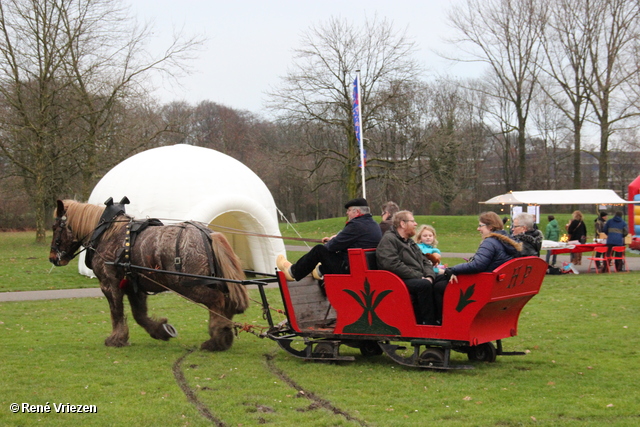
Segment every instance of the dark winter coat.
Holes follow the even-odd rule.
[[[376,257],[378,268],[392,272],[397,275],[403,280],[424,278],[428,277],[435,278],[435,275],[432,263],[424,256],[414,240],[410,238],[405,239],[400,236],[395,229],[391,229],[384,234],[376,250]]]
[[[388,219],[383,221],[379,224],[382,234],[386,233],[386,231],[390,230],[393,228],[393,224],[391,219]]]
[[[595,219],[595,238],[600,238],[600,233],[604,233],[604,227],[606,222],[603,218],[599,217]]]
[[[569,225],[567,230],[569,235],[569,241],[580,241],[583,235],[586,243],[586,237],[587,231],[586,226],[582,220],[572,220]]]
[[[451,268],[452,274],[472,274],[484,272],[490,272],[506,262],[517,257],[522,248],[522,244],[511,239],[502,229],[492,233],[482,241],[476,253],[468,263],[457,265]]]
[[[365,214],[354,218],[347,222],[344,228],[332,239],[325,244],[326,249],[331,252],[335,252],[340,254],[344,261],[348,262],[348,254],[347,249],[352,248],[362,248],[367,249],[372,248],[376,248],[382,236],[378,223],[376,223],[371,214]]]
[[[621,217],[615,216],[613,218],[607,221],[602,231],[607,235],[607,245],[616,246],[624,246],[624,237],[628,235],[629,231],[628,227],[625,221]]]
[[[542,241],[544,237],[541,231],[536,229],[536,230],[527,231],[523,234],[511,236],[515,241],[523,243],[522,249],[520,252],[520,257],[529,256],[539,256],[542,244]]]

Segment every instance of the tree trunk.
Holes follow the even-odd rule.
[[[605,113],[601,122],[600,129],[600,150],[599,165],[598,184],[598,188],[604,189],[608,188],[608,174],[609,166],[608,145],[609,129],[608,114]]]

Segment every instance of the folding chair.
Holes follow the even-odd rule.
[[[613,264],[615,272],[619,272],[621,271],[628,272],[626,261],[626,246],[614,246],[608,259],[609,261],[613,261]]]
[[[598,266],[598,262],[602,268],[603,272],[605,270],[610,273],[609,264],[607,256],[608,247],[595,247],[592,257],[586,258],[590,260],[589,266],[587,272],[589,272],[592,268],[598,273],[602,272]]]

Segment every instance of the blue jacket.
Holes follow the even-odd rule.
[[[349,259],[347,249],[352,248],[376,248],[382,237],[382,235],[379,224],[375,222],[371,214],[365,214],[354,218],[347,222],[344,228],[332,239],[325,244],[326,249],[332,252],[340,253],[345,261]]]
[[[607,245],[618,246],[624,246],[624,238],[629,232],[628,226],[624,220],[620,217],[614,215],[614,218],[608,220],[604,226],[603,231],[607,236]]]
[[[523,244],[513,241],[502,229],[492,233],[482,241],[476,253],[468,263],[457,265],[451,268],[452,274],[472,274],[484,272],[490,272],[507,261],[518,257]]]
[[[423,243],[417,243],[417,245],[420,249],[423,254],[429,254],[436,253],[440,254],[441,252],[438,248],[434,248],[433,246]]]

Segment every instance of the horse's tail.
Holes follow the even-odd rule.
[[[245,275],[239,257],[236,255],[228,241],[223,234],[215,232],[210,234],[212,241],[212,248],[217,261],[221,268],[221,275],[225,278],[237,280],[245,280]],[[226,282],[229,292],[229,298],[236,306],[236,313],[242,313],[249,307],[249,295],[244,285],[239,283]]]

